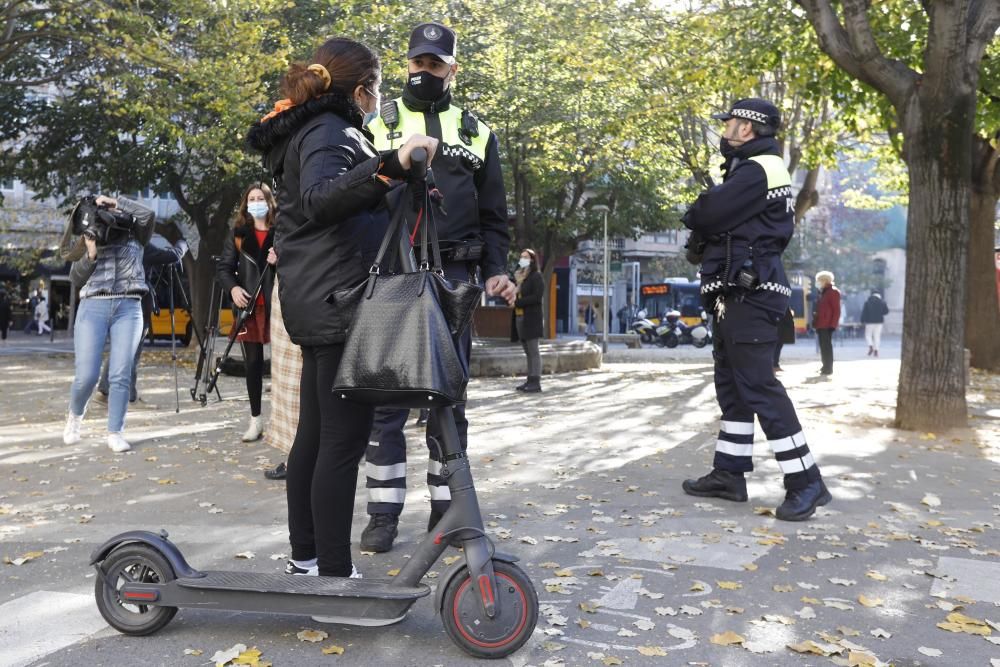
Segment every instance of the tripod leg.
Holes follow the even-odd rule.
[[[169,307],[171,330],[171,355],[173,367],[175,383],[175,413],[179,413],[179,391],[177,361],[176,346],[176,332],[174,295],[175,275],[173,270],[170,271],[169,288],[170,292],[169,301]]]

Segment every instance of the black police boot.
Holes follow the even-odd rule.
[[[522,391],[526,393],[540,393],[542,390],[540,383],[540,376],[529,376],[527,382],[523,387]]]
[[[390,551],[394,540],[398,534],[398,515],[380,513],[371,515],[369,523],[362,533],[360,544],[362,550],[381,553]]]
[[[804,521],[814,514],[818,506],[826,505],[833,499],[821,478],[811,482],[806,486],[800,489],[791,489],[786,492],[785,500],[776,510],[776,518],[786,521]]]
[[[281,462],[271,469],[265,470],[264,473],[265,478],[272,480],[282,480],[287,478],[287,467],[285,462]]]
[[[526,387],[530,384],[530,377],[526,377],[526,378],[525,382],[521,384],[514,388],[518,391],[524,391]]]
[[[748,498],[746,483],[743,473],[734,473],[714,468],[709,474],[695,480],[690,479],[683,482],[682,486],[685,493],[695,496],[706,497],[716,497],[737,502],[746,502]]]
[[[418,418],[416,422],[416,426],[423,426],[427,424],[429,417],[429,409],[421,409],[419,412]]]

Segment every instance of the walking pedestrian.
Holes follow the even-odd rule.
[[[584,316],[586,327],[586,334],[595,334],[597,330],[596,326],[598,318],[597,312],[594,305],[592,303],[588,303],[586,307]]]
[[[774,369],[775,373],[783,371],[780,365],[780,358],[783,346],[786,344],[795,344],[795,334],[794,311],[789,307],[780,321],[778,326],[779,332],[775,347],[774,360]]]
[[[542,367],[538,341],[543,337],[543,323],[542,306],[544,291],[544,281],[538,267],[537,256],[534,250],[526,249],[521,252],[515,276],[517,287],[517,294],[512,315],[512,342],[520,341],[527,357],[527,381],[515,388],[519,391],[534,393],[541,392],[540,379]]]
[[[0,340],[4,346],[6,343],[9,329],[12,324],[11,318],[12,310],[11,303],[6,289],[0,289]]]
[[[391,151],[416,133],[428,134],[439,141],[434,171],[437,186],[445,196],[445,206],[434,215],[442,246],[445,278],[455,281],[484,281],[487,296],[500,296],[512,304],[515,286],[507,277],[507,256],[509,241],[506,198],[496,135],[470,111],[457,107],[452,93],[458,70],[455,32],[440,23],[427,22],[419,25],[411,32],[407,53],[407,75],[401,96],[386,103],[384,110],[368,126],[380,151]],[[370,520],[362,535],[361,547],[376,552],[389,550],[397,534],[406,491],[405,467],[406,447],[402,430],[409,411],[379,408],[375,417],[378,440],[372,442],[365,455]],[[429,455],[427,482],[431,497],[431,511],[427,531],[431,531],[450,504],[450,490],[440,474],[442,467],[437,447],[431,445],[442,438],[435,420],[430,419],[426,432]],[[459,404],[452,411],[463,451],[467,446],[466,404]],[[471,354],[471,326],[464,331],[457,347],[467,365]]]
[[[701,478],[685,480],[683,488],[689,495],[720,498],[740,502],[748,501],[745,473],[753,470],[754,417],[759,421],[784,475],[785,499],[775,512],[779,520],[799,521],[810,518],[818,507],[831,500],[786,390],[773,373],[774,350],[778,335],[778,324],[787,311],[792,293],[780,258],[794,231],[791,179],[782,159],[780,147],[774,136],[781,125],[778,108],[766,100],[755,98],[737,101],[729,112],[712,116],[726,122],[719,146],[724,158],[724,181],[702,193],[682,218],[685,225],[693,232],[688,255],[701,262],[701,292],[706,309],[715,312],[713,346],[715,384],[722,417],[712,471]]]
[[[82,421],[90,398],[98,381],[105,341],[110,340],[109,356],[108,447],[118,454],[132,449],[123,432],[128,405],[129,388],[135,351],[141,340],[142,328],[141,299],[148,290],[142,263],[143,248],[152,236],[155,215],[153,211],[124,197],[113,198],[101,195],[95,198],[96,205],[121,214],[130,221],[129,230],[113,230],[100,246],[92,235],[74,239],[72,217],[67,223],[60,246],[60,254],[64,260],[71,261],[70,278],[74,286],[79,288],[80,300],[74,327],[74,378],[71,386],[69,411],[63,435],[65,445],[80,442]]]
[[[872,290],[862,309],[861,322],[865,327],[865,334],[868,345],[868,356],[878,357],[884,320],[885,316],[889,313],[889,309],[877,290]]]
[[[37,335],[40,336],[51,331],[51,328],[48,324],[50,317],[48,300],[43,293],[39,298],[34,311],[34,318],[37,325]]]
[[[830,376],[833,371],[833,354],[832,337],[839,325],[841,313],[841,293],[835,285],[835,278],[833,273],[829,271],[821,271],[814,277],[820,293],[813,323],[813,327],[817,334],[822,364],[820,372],[820,376]]]
[[[28,334],[34,329],[37,329],[37,320],[35,315],[37,304],[41,300],[43,291],[40,285],[30,294],[27,306],[28,316],[23,329],[23,333]]]
[[[277,280],[272,291],[270,319],[271,365],[271,412],[269,426],[266,435],[266,443],[282,452],[282,460],[274,467],[264,471],[265,478],[273,480],[282,480],[286,478],[287,472],[286,458],[294,440],[298,422],[300,384],[302,369],[302,356],[301,349],[291,341],[283,324]],[[278,261],[273,246],[269,253]]]
[[[262,183],[251,185],[245,189],[233,223],[233,231],[227,238],[217,265],[217,281],[231,296],[235,308],[244,309],[256,298],[251,315],[245,320],[242,330],[234,333],[241,346],[245,367],[245,378],[251,413],[247,429],[241,438],[243,442],[251,442],[260,438],[263,432],[262,401],[264,358],[264,345],[270,342],[269,320],[274,273],[266,268],[271,264],[269,253],[273,244],[273,230],[277,206],[270,188]],[[259,283],[262,287],[256,296],[252,292]]]
[[[398,150],[379,155],[363,122],[379,112],[381,67],[378,56],[367,46],[348,38],[331,38],[316,49],[310,64],[291,64],[280,85],[286,98],[249,130],[248,144],[264,156],[264,163],[277,184],[278,213],[276,235],[277,273],[283,320],[291,341],[301,347],[303,363],[300,387],[300,408],[295,438],[288,456],[286,486],[291,554],[286,573],[343,577],[359,576],[352,562],[350,543],[358,464],[364,452],[372,424],[372,408],[344,400],[330,390],[342,357],[349,313],[324,301],[331,292],[355,287],[369,276],[361,256],[366,230],[387,228],[388,218],[381,204],[394,179],[407,177],[413,149],[424,148],[432,161],[438,141],[415,133]]]

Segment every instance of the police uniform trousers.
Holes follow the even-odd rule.
[[[381,513],[399,515],[402,511],[406,493],[406,441],[403,431],[409,413],[409,409],[401,409],[380,407],[376,409],[372,433],[366,453],[366,487],[368,491],[368,502],[367,511],[369,515]],[[447,509],[451,499],[449,487],[441,475],[442,464],[437,446],[431,444],[430,438],[434,436],[440,443],[441,439],[434,419],[429,419],[427,427],[427,442],[429,454],[427,480],[432,509],[443,514]],[[445,277],[450,280],[471,281],[474,274],[469,264],[462,262],[446,262],[444,266]],[[455,422],[463,451],[467,449],[468,424],[464,403],[453,407]],[[471,356],[472,330],[471,323],[460,338],[458,349],[467,367]]]
[[[722,420],[713,464],[716,469],[743,474],[753,470],[754,417],[756,416],[784,475],[785,489],[799,489],[820,478],[819,470],[810,452],[793,406],[782,384],[774,375],[773,357],[778,337],[778,325],[782,316],[728,295],[725,299],[724,317],[716,317],[713,335],[714,377],[718,402],[722,411]]]

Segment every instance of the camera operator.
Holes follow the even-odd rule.
[[[157,245],[155,240],[146,244],[143,253],[143,267],[149,290],[141,300],[143,326],[139,343],[136,347],[130,380],[129,397],[129,404],[141,403],[137,391],[137,374],[144,341],[151,328],[151,320],[153,313],[159,314],[160,304],[157,303],[155,291],[150,283],[152,268],[167,267],[179,263],[188,250],[188,245],[184,239],[179,239],[176,243],[162,248]],[[95,398],[99,402],[106,403],[110,386],[109,377],[110,357],[103,364]]]
[[[123,434],[135,350],[141,339],[143,322],[141,300],[148,291],[143,265],[143,249],[153,233],[155,213],[138,203],[121,197],[117,199],[101,195],[83,200],[74,211],[62,237],[60,252],[63,259],[73,262],[70,273],[71,282],[80,289],[80,304],[77,311],[74,331],[75,373],[71,387],[69,411],[63,437],[65,445],[79,442],[81,425],[89,399],[98,381],[105,340],[110,339],[109,362],[110,387],[108,415],[108,447],[117,453],[131,449]],[[73,236],[83,228],[82,236]]]
[[[761,98],[739,100],[728,113],[714,114],[713,118],[726,122],[719,148],[724,158],[724,182],[701,194],[682,219],[692,232],[688,255],[701,263],[701,293],[706,310],[715,313],[714,349],[716,390],[722,418],[712,471],[708,475],[682,483],[684,491],[690,495],[721,498],[744,503],[748,498],[744,473],[751,471],[755,414],[768,440],[784,475],[786,498],[775,514],[779,520],[803,521],[831,500],[786,391],[774,375],[773,358],[778,335],[778,325],[787,310],[791,292],[780,257],[794,232],[794,213],[790,178],[774,136],[781,124],[778,108]]]

